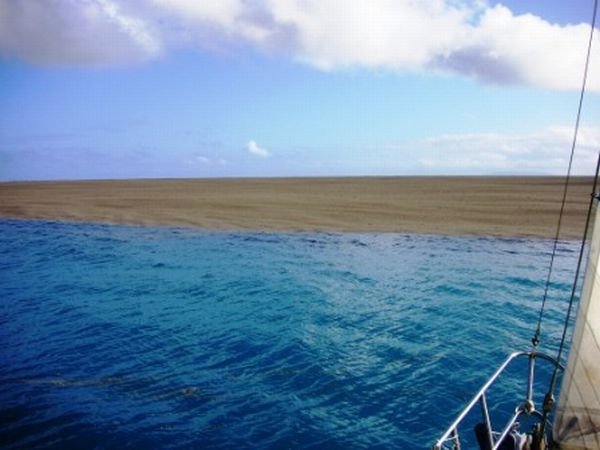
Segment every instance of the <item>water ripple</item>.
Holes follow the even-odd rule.
[[[3,448],[338,448],[426,448],[508,352],[528,345],[538,310],[551,245],[549,241],[384,234],[336,234],[216,233],[192,230],[11,221],[0,221],[0,436]],[[578,245],[567,241],[560,243],[547,312],[545,342],[551,353],[560,338],[552,326],[561,322]]]

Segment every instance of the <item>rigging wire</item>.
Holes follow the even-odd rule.
[[[545,426],[547,417],[554,403],[554,392],[556,385],[557,377],[567,335],[568,327],[575,302],[577,288],[582,267],[583,259],[585,252],[585,246],[590,225],[594,201],[598,198],[597,185],[598,178],[600,171],[600,154],[599,154],[595,173],[593,187],[585,223],[585,229],[581,243],[579,255],[570,297],[566,316],[563,327],[562,335],[556,359],[557,363],[554,368],[548,390],[544,399],[543,414],[543,419],[541,423],[542,434]]]
[[[594,0],[594,5],[591,24],[591,28],[589,37],[586,57],[582,83],[579,100],[569,161],[563,192],[561,204],[555,236],[553,241],[553,245],[549,267],[536,330],[532,339],[532,343],[535,349],[540,344],[541,327],[552,274],[554,266],[554,262],[557,250],[567,197],[571,176],[573,162],[577,140],[579,128],[584,96],[586,89],[589,65],[594,31],[598,6],[598,0]]]
[[[566,340],[568,328],[575,300],[579,278],[581,270],[585,247],[594,201],[597,194],[596,190],[600,165],[600,154],[599,156],[596,169],[591,197],[589,206],[575,275],[563,328],[561,339],[556,359],[557,363],[554,368],[548,390],[545,396],[543,406],[543,417],[540,424],[539,436],[544,436],[549,414],[554,404],[554,395],[560,363]],[[598,5],[598,0],[594,0],[594,5],[582,83],[571,151],[566,181],[556,235],[554,242],[550,267],[537,329],[532,341],[535,349],[539,343],[539,336],[541,328],[541,323],[553,264],[556,251],[562,217],[567,194],[575,148],[577,140],[584,95],[586,88],[590,58]]]

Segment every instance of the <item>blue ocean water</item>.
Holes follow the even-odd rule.
[[[237,448],[416,449],[429,447],[506,355],[516,349],[528,349],[538,312],[552,245],[548,240],[506,239],[393,234],[332,234],[224,233],[199,230],[0,220],[0,448],[174,448]],[[543,331],[544,346],[551,351],[556,348],[579,245],[561,241]]]

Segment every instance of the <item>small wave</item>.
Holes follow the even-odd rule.
[[[492,370],[488,362],[499,360],[517,343],[528,343],[540,288],[545,279],[550,243],[537,240],[482,239],[400,234],[288,233],[218,233],[163,228],[0,221],[0,297],[0,345],[0,433],[9,447],[85,448],[89,446],[143,448],[421,448],[433,439]],[[556,297],[570,290],[571,266],[577,255],[568,241],[561,249],[547,309],[549,323],[560,323],[565,307]],[[549,331],[548,342],[553,346],[560,337]]]

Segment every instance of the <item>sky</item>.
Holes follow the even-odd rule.
[[[82,179],[311,176],[468,175],[564,175],[567,170],[593,10],[593,0],[199,0],[0,0],[0,181]],[[596,27],[587,87],[573,168],[575,174],[592,174],[600,147],[600,36]]]

